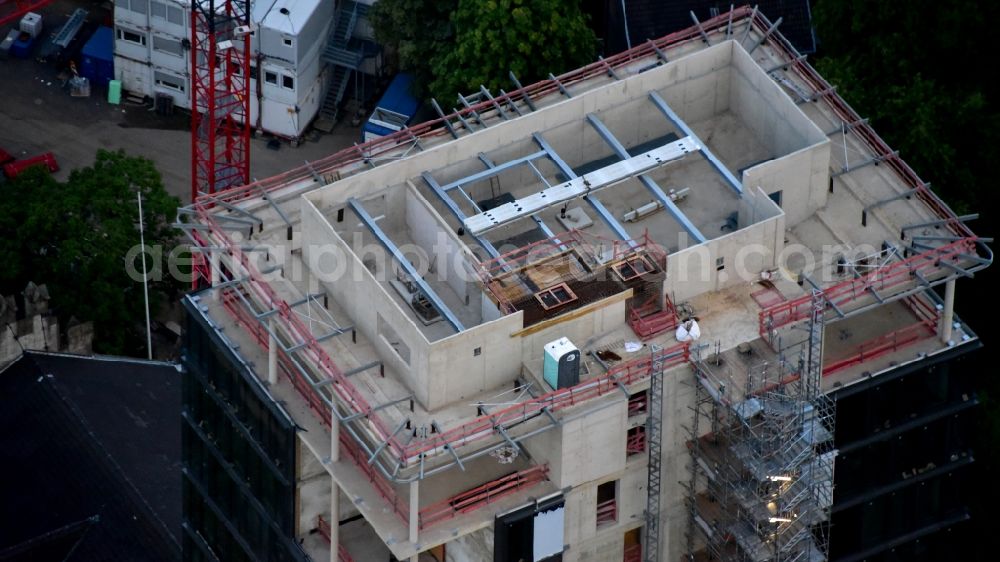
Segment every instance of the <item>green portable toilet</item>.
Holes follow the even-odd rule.
[[[108,84],[108,103],[116,105],[120,104],[121,98],[121,81],[117,80],[110,80]]]

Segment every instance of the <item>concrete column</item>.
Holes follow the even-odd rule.
[[[210,260],[210,276],[211,286],[214,287],[220,283],[221,277],[220,266],[221,256],[218,250],[209,250]],[[213,295],[215,298],[219,298],[221,291],[213,291]]]
[[[940,332],[942,341],[947,344],[952,339],[953,313],[955,294],[955,278],[947,281],[945,287],[944,308],[942,316],[942,324]]]
[[[413,480],[410,484],[409,527],[409,539],[412,544],[416,545],[418,542],[419,518],[419,480]],[[410,557],[410,562],[418,562],[419,554],[415,554]]]
[[[339,501],[339,487],[335,478],[331,477],[330,530],[330,562],[338,562],[339,558],[339,516],[340,512]],[[339,460],[339,442],[340,422],[335,412],[331,412],[331,457],[330,455],[331,466]]]
[[[270,385],[276,385],[278,381],[278,374],[277,359],[278,343],[273,334],[276,328],[274,324],[272,315],[268,320],[269,335],[268,344],[268,363],[267,380]]]

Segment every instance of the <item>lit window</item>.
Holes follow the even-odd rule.
[[[146,46],[146,36],[139,32],[118,27],[117,30],[117,38],[120,40],[143,46]]]
[[[168,6],[167,13],[167,20],[171,23],[178,25],[183,25],[184,23],[183,13],[181,9],[177,7],[172,6]]]
[[[185,81],[183,78],[162,72],[156,71],[154,74],[154,79],[157,86],[177,91],[183,93],[185,90]]]
[[[154,18],[158,18],[166,20],[167,16],[167,8],[166,4],[160,2],[154,1],[150,3],[150,10],[151,14]]]
[[[265,71],[265,83],[277,85],[278,81],[278,77],[277,73],[269,71]]]
[[[153,38],[153,46],[154,50],[177,56],[183,56],[183,49],[180,41],[154,35]]]

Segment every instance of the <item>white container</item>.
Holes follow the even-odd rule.
[[[42,15],[32,12],[28,12],[21,20],[19,26],[20,31],[27,33],[33,38],[37,38],[42,30]]]

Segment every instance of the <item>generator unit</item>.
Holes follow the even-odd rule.
[[[544,345],[543,376],[544,381],[554,389],[564,388],[573,386],[579,383],[581,355],[579,350],[568,338],[564,337]]]

